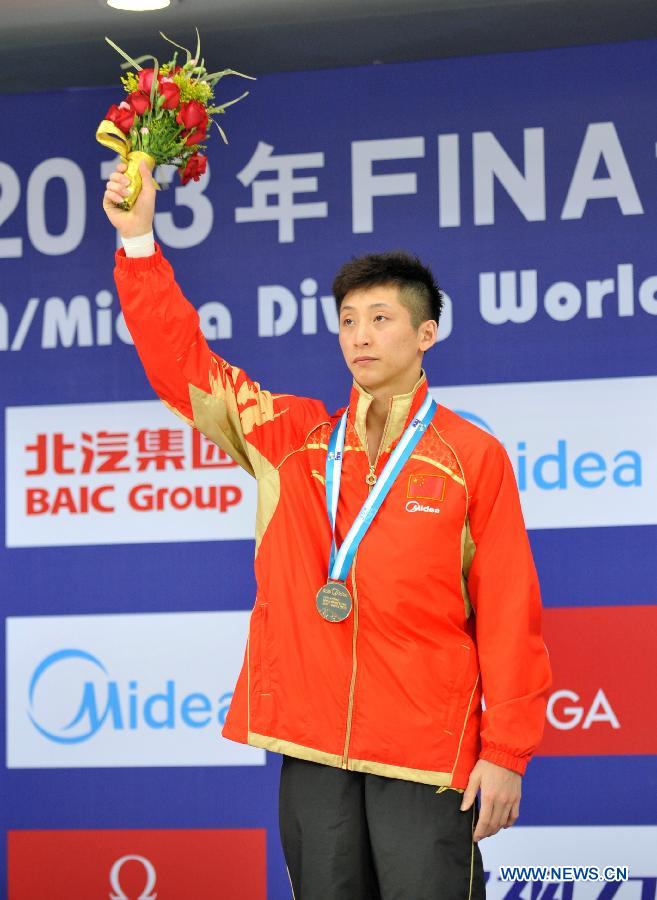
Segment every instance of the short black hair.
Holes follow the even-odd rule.
[[[432,319],[438,323],[443,306],[443,293],[438,286],[430,269],[421,262],[418,257],[401,250],[396,250],[377,254],[370,254],[360,257],[353,257],[341,267],[334,279],[333,288],[338,314],[345,295],[351,290],[367,288],[377,285],[392,284],[399,288],[403,305],[409,310],[413,327],[417,328],[424,321]]]

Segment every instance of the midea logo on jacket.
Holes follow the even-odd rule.
[[[143,695],[137,679],[121,683],[110,678],[108,670],[100,659],[82,649],[60,649],[44,658],[34,671],[30,681],[28,715],[33,725],[42,736],[53,742],[66,745],[79,744],[89,740],[102,729],[118,732],[134,732],[145,729],[172,730],[182,727],[202,729],[212,725],[223,725],[232,694],[228,692],[220,696],[217,709],[209,696],[200,691],[181,695],[174,679],[166,679],[162,690]],[[60,722],[53,723],[53,709],[66,708],[70,711]]]
[[[518,440],[513,448],[502,441],[514,465],[519,491],[525,491],[530,486],[543,490],[567,490],[573,483],[584,488],[597,488],[610,481],[621,488],[642,486],[642,457],[636,450],[623,449],[610,456],[592,449],[574,455],[566,439],[557,439],[555,448],[537,456],[530,451],[527,440]],[[454,410],[461,416],[494,436],[499,437],[487,421],[474,413],[464,410]]]

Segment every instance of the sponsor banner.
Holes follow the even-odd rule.
[[[547,718],[544,735],[539,751],[539,755],[657,754],[657,670],[654,657],[654,636],[657,632],[657,605],[615,607],[553,608],[543,610],[544,637],[553,671],[553,685],[547,708]]]
[[[528,529],[657,524],[657,377],[632,377],[522,383],[435,387],[431,389],[436,400],[493,434],[503,443],[514,466]]]
[[[7,765],[11,768],[64,768],[87,767],[264,765],[266,752],[224,739],[220,734],[243,657],[250,613],[242,612],[25,617],[7,618]]]
[[[158,401],[9,408],[6,412],[6,541],[8,547],[246,539],[253,538],[256,491],[255,481],[210,441],[177,419]],[[577,527],[657,523],[657,377],[624,378],[432,388],[437,400],[499,437],[513,462],[528,528]]]
[[[256,482],[215,444],[177,418],[159,401],[16,407],[6,409],[6,546],[17,547],[246,539],[254,537]]]
[[[519,900],[523,898],[535,900],[551,900],[556,897],[568,900],[655,900],[657,880],[657,826],[525,827],[516,825],[483,840],[479,844],[487,877],[486,900]],[[508,867],[537,867],[539,871],[519,873],[519,879],[512,878],[515,873],[500,871]],[[540,871],[544,867],[554,867],[554,872]],[[623,877],[623,868],[627,868],[627,881]]]
[[[8,831],[8,900],[35,900],[39,898],[109,898],[113,900],[182,900],[186,898],[197,900],[245,900],[266,900],[266,831],[262,829],[198,830],[106,830]]]

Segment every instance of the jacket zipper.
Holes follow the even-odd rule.
[[[377,478],[375,471],[384,443],[384,439],[386,435],[393,403],[392,398],[389,402],[389,408],[376,457],[373,464],[369,464],[369,451],[367,435],[367,429],[365,423],[365,447],[369,470],[366,480],[370,491],[372,487],[376,482]]]
[[[342,768],[347,770],[348,764],[348,754],[351,732],[356,675],[357,671],[357,657],[356,646],[358,630],[358,600],[356,580],[356,565],[359,547],[356,552],[352,566],[352,584],[354,596],[354,624],[352,644],[352,673],[349,694],[345,741],[343,753]],[[392,408],[392,399],[389,404],[389,408],[377,454],[374,464],[369,466],[369,471],[366,481],[368,485],[368,495],[376,481],[375,470],[383,447]],[[367,440],[367,432],[365,428],[365,448],[369,465],[369,450]]]

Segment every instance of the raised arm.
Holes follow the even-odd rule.
[[[197,311],[186,299],[175,279],[173,270],[152,238],[155,197],[154,182],[147,167],[142,163],[142,190],[132,210],[125,212],[115,206],[123,199],[126,180],[124,164],[119,164],[108,181],[103,203],[106,214],[126,243],[130,257],[123,248],[116,253],[115,281],[125,320],[148,378],[156,393],[172,411],[207,435],[248,471],[258,477],[272,466],[276,466],[301,443],[308,432],[328,414],[320,401],[264,391],[240,369],[231,365],[210,349],[201,331]]]

